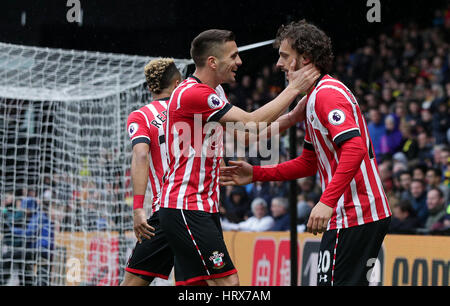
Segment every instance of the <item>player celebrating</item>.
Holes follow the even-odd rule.
[[[288,71],[290,82],[286,89],[275,99],[256,111],[248,113],[228,103],[226,99],[222,99],[214,89],[218,84],[234,82],[237,69],[242,64],[232,32],[223,30],[209,30],[199,34],[191,43],[191,55],[195,63],[196,69],[193,75],[181,83],[174,91],[168,105],[166,133],[166,143],[169,160],[169,169],[166,173],[161,196],[160,221],[175,256],[175,277],[177,285],[188,285],[199,280],[205,280],[210,285],[238,285],[239,281],[236,270],[225,246],[218,211],[219,187],[218,180],[222,149],[222,134],[218,131],[214,136],[211,130],[218,130],[216,126],[209,130],[205,127],[211,122],[218,122],[222,124],[229,122],[274,122],[299,94],[310,88],[319,74],[311,65],[298,71],[293,71],[294,63]]]
[[[133,148],[131,171],[133,189],[134,231],[138,240],[126,267],[125,277],[121,285],[128,286],[147,286],[156,276],[167,280],[173,266],[173,254],[168,244],[164,233],[159,226],[159,216],[160,195],[163,175],[167,168],[167,157],[165,144],[165,126],[167,111],[167,103],[172,92],[181,80],[181,75],[176,66],[173,59],[165,58],[160,58],[150,61],[145,67],[145,74],[148,87],[152,94],[154,100],[140,109],[133,112],[128,116],[127,128]],[[153,196],[152,203],[152,214],[147,221],[143,203],[149,179]]]
[[[371,266],[369,260],[377,257],[383,240],[388,229],[391,213],[381,182],[375,157],[365,120],[354,96],[344,84],[327,74],[332,64],[331,42],[324,32],[303,20],[280,28],[275,42],[279,47],[279,59],[276,65],[286,72],[292,61],[296,60],[302,66],[312,63],[323,73],[313,89],[308,93],[306,109],[306,131],[304,149],[300,157],[277,165],[264,167],[252,166],[244,162],[230,162],[233,166],[222,168],[221,181],[223,185],[247,184],[253,181],[271,181],[290,180],[313,175],[319,170],[323,193],[320,200],[312,210],[307,225],[308,231],[315,234],[324,232],[321,242],[319,256],[318,285],[368,285]]]

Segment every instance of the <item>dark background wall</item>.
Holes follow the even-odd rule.
[[[189,58],[189,43],[200,31],[210,28],[225,28],[236,32],[238,46],[275,38],[278,26],[289,21],[304,18],[318,25],[330,35],[336,52],[355,48],[363,44],[367,38],[398,22],[404,23],[415,22],[420,24],[430,20],[436,7],[442,7],[449,1],[443,0],[423,1],[381,0],[381,23],[369,23],[366,18],[367,10],[367,0],[337,0],[333,1],[315,0],[291,1],[229,1],[117,0],[80,0],[83,16],[82,25],[67,22],[66,14],[70,7],[66,6],[68,0],[3,0],[0,5],[0,41],[20,44],[60,48],[155,56],[169,56],[179,58]],[[254,59],[270,61],[276,61],[276,51],[269,46],[242,55],[245,65],[242,69],[251,69],[256,62],[245,59]],[[22,24],[22,14],[26,14],[26,23]]]

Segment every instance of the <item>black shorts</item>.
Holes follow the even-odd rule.
[[[369,270],[373,267],[374,261],[378,256],[384,238],[388,230],[391,218],[389,217],[384,219],[358,226],[348,228],[329,230],[324,233],[320,244],[318,270],[317,281],[318,286],[368,286],[370,278]]]
[[[170,273],[174,264],[174,255],[168,243],[166,236],[161,228],[159,218],[159,212],[155,212],[147,221],[149,225],[155,228],[155,235],[150,239],[142,239],[142,243],[137,242],[128,261],[127,265],[125,269],[126,271],[139,276],[143,279],[150,282],[156,277],[164,279],[168,279]]]
[[[161,226],[167,236],[167,239],[175,255],[175,275],[176,285],[192,285],[204,280],[224,277],[232,274],[237,273],[226,247],[223,237],[219,214],[199,211],[165,208],[160,208],[160,212]]]

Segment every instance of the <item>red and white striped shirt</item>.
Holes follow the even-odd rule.
[[[292,160],[273,166],[253,167],[253,181],[290,180],[307,176],[315,175],[318,168],[320,176],[322,189],[321,202],[333,208],[333,213],[326,229],[346,228],[373,222],[390,216],[391,212],[384,192],[366,123],[355,98],[348,88],[339,81],[327,75],[322,78],[308,96],[306,108],[306,129],[304,149],[302,155]]]
[[[127,122],[127,130],[133,146],[139,143],[148,143],[150,148],[149,155],[150,160],[149,179],[153,198],[152,203],[152,212],[158,211],[160,202],[160,194],[162,186],[162,180],[165,172],[168,166],[166,148],[164,144],[165,140],[165,127],[167,111],[167,99],[156,100],[133,112],[129,116]]]
[[[355,97],[343,83],[326,74],[318,83],[308,97],[306,109],[306,129],[305,141],[312,144],[316,153],[317,161],[323,194],[321,201],[335,208],[327,229],[344,228],[365,224],[388,217],[391,213],[386,196],[384,192],[366,123]],[[326,190],[334,175],[340,161],[341,153],[340,144],[356,136],[361,136],[368,153],[364,157],[359,168],[350,183],[346,186],[342,195],[337,199],[337,203],[326,203],[327,197],[333,193]]]
[[[195,77],[189,77],[174,90],[168,104],[168,118],[166,128],[166,144],[168,155],[169,170],[166,174],[161,197],[161,207],[190,210],[196,210],[214,213],[218,212],[219,198],[219,170],[223,149],[223,134],[220,126],[217,122],[232,106],[228,102],[220,84],[215,90],[204,84]]]

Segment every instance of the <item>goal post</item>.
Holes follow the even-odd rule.
[[[149,57],[94,52],[40,48],[0,43],[0,136],[2,145],[0,151],[0,240],[1,246],[0,269],[0,285],[14,284],[21,285],[117,285],[125,263],[135,240],[129,233],[132,229],[132,201],[130,172],[131,148],[126,131],[126,121],[129,113],[151,101],[151,95],[145,85],[144,66],[153,58]],[[174,59],[178,68],[185,76],[189,61],[182,59]]]

